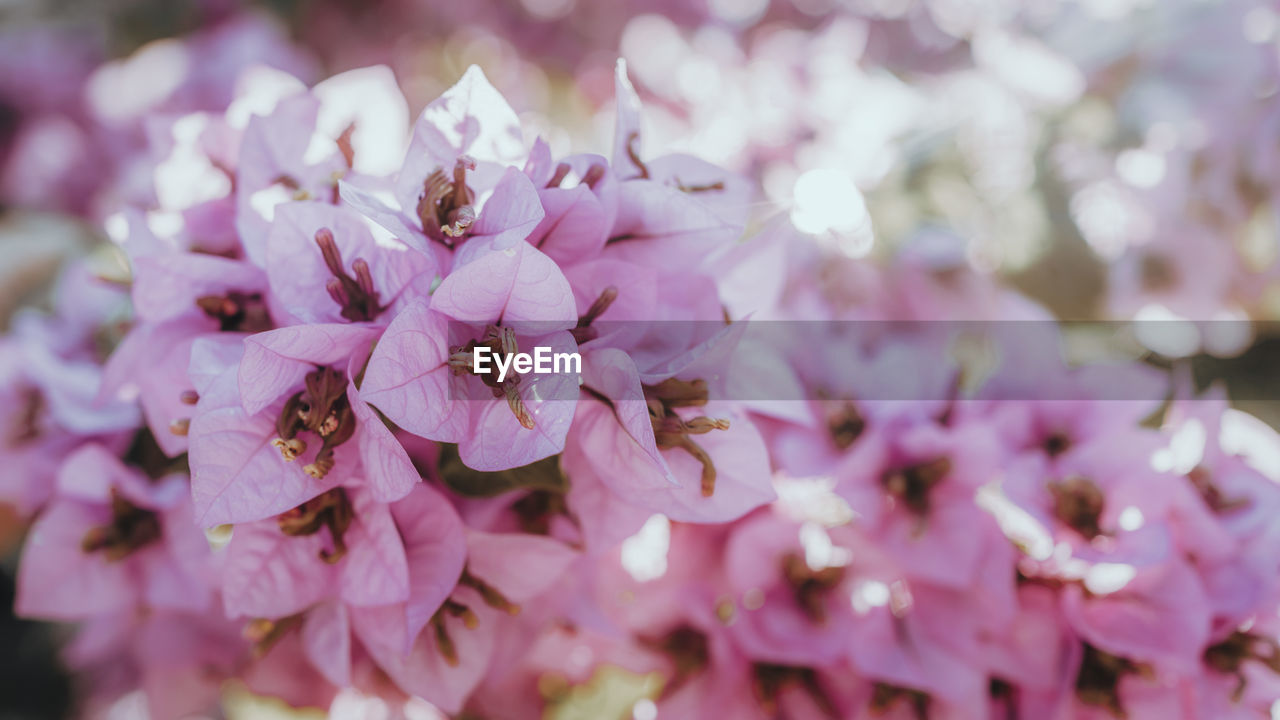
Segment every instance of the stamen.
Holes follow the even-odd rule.
[[[535,428],[535,419],[526,406],[518,391],[521,377],[512,370],[508,371],[503,379],[499,381],[499,371],[494,363],[490,363],[490,369],[483,373],[474,373],[473,359],[475,350],[480,347],[486,347],[491,355],[507,357],[518,352],[518,346],[514,329],[490,325],[481,340],[471,340],[464,346],[452,348],[450,357],[447,363],[455,375],[467,373],[477,375],[486,386],[492,389],[495,398],[505,398],[509,407],[523,428],[530,429]]]
[[[477,343],[468,343],[467,346],[455,348],[451,351],[447,364],[453,371],[454,376],[469,372],[474,366],[474,359],[473,350]]]
[[[1064,524],[1074,530],[1087,540],[1091,540],[1105,533],[1100,527],[1100,520],[1105,502],[1105,496],[1100,488],[1089,479],[1077,476],[1073,476],[1061,481],[1048,483],[1048,488],[1053,498],[1054,506],[1054,516]]]
[[[640,638],[641,645],[666,656],[673,666],[673,675],[662,691],[662,697],[669,697],[709,666],[710,660],[709,640],[705,634],[689,625],[681,625],[660,637]]]
[[[266,305],[260,293],[243,293],[234,291],[223,295],[202,296],[196,300],[196,305],[209,317],[219,322],[221,332],[239,332],[254,333],[272,329],[274,325],[267,310]]]
[[[789,553],[782,560],[783,575],[793,590],[795,600],[810,620],[818,626],[826,623],[826,602],[830,592],[842,582],[845,569],[835,566],[814,571],[800,554]]]
[[[159,540],[163,534],[157,513],[135,506],[124,497],[113,487],[111,493],[111,522],[107,525],[90,528],[81,541],[81,550],[86,553],[103,552],[110,563],[124,559],[136,551]]]
[[[169,430],[173,435],[186,437],[188,435],[191,419],[189,418],[179,418],[171,421],[169,425]]]
[[[1120,702],[1119,685],[1123,677],[1131,674],[1150,675],[1150,669],[1139,665],[1125,658],[1109,654],[1088,643],[1084,643],[1084,652],[1075,687],[1077,697],[1083,703],[1103,708],[1120,720],[1128,715]]]
[[[465,205],[450,214],[451,222],[447,224],[442,224],[440,229],[443,234],[451,238],[462,237],[470,226],[474,223],[477,218],[474,209],[469,205]]]
[[[1070,449],[1072,444],[1070,436],[1061,431],[1057,431],[1050,434],[1045,438],[1042,446],[1045,453],[1051,458],[1055,458],[1063,454]]]
[[[916,720],[928,720],[931,697],[926,693],[920,691],[880,682],[876,682],[873,689],[873,696],[870,703],[871,712],[874,716],[886,713],[901,701],[908,704]]]
[[[646,398],[652,398],[660,400],[665,407],[671,408],[704,406],[709,401],[709,392],[703,379],[685,381],[674,378],[670,378],[654,386],[645,387]]]
[[[344,443],[354,435],[355,425],[354,415],[349,406],[344,405],[338,416],[332,416],[328,419],[320,432],[323,439],[321,447],[312,463],[304,467],[304,471],[311,477],[318,479],[325,477],[335,464],[334,452],[336,448]],[[332,427],[327,433],[323,431]],[[330,425],[331,420],[334,424]]]
[[[730,421],[726,419],[716,419],[704,417],[695,417],[684,423],[683,432],[690,434],[705,434],[715,430],[728,430],[730,426]]]
[[[277,436],[271,443],[278,448],[286,461],[291,462],[305,450],[305,444],[299,441],[300,449],[289,443],[302,428],[302,417],[301,412],[304,392],[297,392],[287,400],[277,420],[276,429]]]
[[[456,647],[449,636],[442,616],[438,613],[430,620],[434,631],[437,648],[445,661],[450,667],[457,667],[460,663]]]
[[[708,402],[709,394],[704,380],[685,381],[670,378],[657,385],[643,387],[655,436],[656,446],[663,449],[679,448],[685,450],[702,465],[700,490],[703,497],[711,497],[714,493],[716,472],[712,459],[704,449],[688,437],[692,434],[703,434],[716,430],[727,430],[730,426],[730,420],[696,417],[686,421],[675,412],[675,408],[703,406]]]
[[[1246,497],[1227,499],[1223,492],[1213,480],[1210,472],[1202,466],[1197,466],[1187,473],[1188,479],[1209,508],[1218,514],[1227,514],[1251,505],[1251,500]]]
[[[470,203],[472,198],[471,193],[466,184],[466,174],[468,170],[474,171],[476,167],[476,161],[468,156],[462,155],[457,158],[453,173],[452,197],[455,208],[459,208]]]
[[[358,287],[367,295],[376,295],[370,269],[368,263],[362,258],[357,258],[352,262],[352,267]]]
[[[342,171],[335,171],[330,174],[329,189],[330,189],[329,200],[330,205],[339,205],[341,201],[340,188],[339,182],[344,178],[346,173]]]
[[[698,185],[684,185],[677,177],[676,182],[677,189],[687,193],[698,193],[712,191],[723,191],[725,188],[725,182],[719,181],[713,183]]]
[[[344,536],[354,518],[354,510],[344,489],[338,486],[278,516],[277,521],[282,532],[287,535],[293,537],[314,535],[324,528],[328,528],[334,547],[332,551],[323,548],[318,555],[325,563],[334,564],[344,557],[347,551]]]
[[[326,367],[322,367],[307,374],[304,379],[305,396],[299,406],[299,416],[305,428],[319,434],[326,434],[321,430],[334,416],[344,420],[344,412],[350,410],[346,395],[347,383],[344,373]]]
[[[504,382],[503,392],[509,407],[521,426],[526,429],[533,429],[535,425],[534,418],[525,405],[518,391],[518,376],[510,381]]]
[[[717,475],[712,459],[702,447],[685,436],[681,436],[678,440],[672,441],[661,438],[656,445],[660,448],[667,447],[683,449],[691,455],[701,464],[702,468],[700,479],[700,489],[702,497],[713,497]]]
[[[551,528],[551,523],[556,516],[563,516],[574,520],[567,504],[563,493],[539,489],[531,491],[511,506],[513,512],[516,516],[523,532],[535,535],[549,535]]]
[[[338,279],[332,278],[326,282],[325,287],[332,300],[343,309],[352,304],[351,299],[347,294],[343,285]]]
[[[545,186],[547,188],[556,188],[560,186],[571,170],[571,166],[567,163],[559,163],[552,177]]]
[[[518,349],[517,341],[514,329],[506,327],[502,327],[498,334],[498,339],[500,343],[500,348],[503,353],[509,355],[517,353]]]
[[[314,234],[314,240],[320,249],[326,266],[334,276],[342,275],[345,271],[343,267],[341,256],[332,231],[327,228],[321,228]]]
[[[141,471],[153,482],[177,472],[187,472],[189,468],[185,454],[175,458],[168,457],[160,447],[151,431],[144,426],[134,433],[129,445],[122,458],[126,465]]]
[[[316,432],[323,437],[327,437],[338,429],[339,420],[336,414],[331,412],[324,420]]]
[[[808,694],[823,715],[833,720],[839,720],[840,716],[832,700],[821,686],[816,671],[812,668],[766,663],[756,663],[752,666],[753,688],[766,716],[773,717],[778,714],[780,697],[786,689],[797,686]]]
[[[242,632],[242,638],[252,643],[258,643],[270,635],[275,626],[274,622],[265,618],[257,618],[249,621],[246,625]]]
[[[291,438],[287,440],[281,438],[277,438],[272,441],[272,445],[280,451],[283,458],[286,462],[292,462],[306,450],[306,444],[300,438]]]
[[[8,447],[16,448],[34,441],[41,435],[40,421],[45,407],[45,401],[42,393],[36,387],[27,387],[20,393],[20,406],[7,442]]]
[[[888,493],[905,505],[909,511],[921,518],[928,516],[931,506],[930,495],[933,488],[943,480],[951,472],[951,461],[946,458],[940,458],[932,461],[885,472],[881,478],[881,483]]]
[[[336,144],[343,157],[347,168],[350,169],[354,167],[354,149],[351,141],[356,127],[355,122],[351,122],[342,132],[336,140]]]
[[[181,403],[188,405],[196,405],[199,400],[199,396],[197,392],[193,390],[186,390],[181,393],[179,397]]]
[[[275,644],[289,632],[301,625],[303,618],[303,614],[299,613],[275,621],[264,618],[253,619],[247,623],[242,633],[242,637],[252,644],[251,652],[254,657],[259,659],[265,656]]]
[[[311,463],[305,465],[303,469],[306,474],[314,479],[323,479],[334,466],[334,459],[330,456],[328,457],[318,457]]]
[[[466,185],[466,172],[476,168],[476,162],[466,155],[458,157],[453,170],[452,182],[441,168],[437,168],[425,180],[416,210],[425,232],[434,239],[452,247],[447,238],[462,237],[477,218],[475,208],[470,204],[474,202],[474,194]]]
[[[733,600],[727,597],[723,597],[717,603],[715,607],[716,618],[723,624],[727,626],[732,625],[737,615],[737,608]]]
[[[290,632],[300,627],[304,617],[301,612],[275,621],[264,619],[253,620],[246,626],[243,635],[246,639],[253,643],[252,652],[255,657],[261,658],[281,639]]]
[[[576,342],[582,344],[598,336],[598,332],[591,328],[591,324],[609,308],[618,297],[618,289],[614,286],[607,286],[587,310],[584,314],[579,317],[577,325],[572,332]]]
[[[315,233],[315,242],[319,246],[326,266],[334,277],[325,284],[330,297],[341,307],[341,317],[353,322],[364,322],[373,320],[387,308],[379,304],[379,293],[375,290],[367,261],[359,257],[352,262],[355,279],[348,275],[343,264],[341,254],[331,231],[327,228],[322,228]]]
[[[829,414],[827,420],[828,431],[836,447],[841,450],[846,450],[856,442],[865,430],[867,423],[853,402],[845,402],[840,407]]]
[[[296,192],[301,189],[301,183],[295,178],[286,174],[282,174],[273,179],[271,185],[280,185],[291,191]]]
[[[519,605],[511,602],[499,591],[471,574],[468,569],[464,569],[459,581],[459,585],[472,588],[478,592],[488,606],[505,612],[513,616],[518,614],[521,609]]]
[[[628,136],[626,149],[629,158],[639,172],[639,179],[648,179],[650,175],[648,168],[640,158],[636,147],[639,137],[639,132],[633,132]]]
[[[584,184],[594,190],[596,185],[605,175],[605,166],[598,164],[593,164],[588,170],[581,180],[581,184]]]
[[[448,597],[432,617],[430,623],[434,631],[437,648],[446,662],[453,668],[460,664],[456,646],[449,635],[445,621],[446,617],[460,618],[468,630],[472,630],[479,626],[479,618],[467,605]]]
[[[478,616],[466,605],[450,598],[445,600],[441,608],[448,615],[462,619],[467,629],[474,629],[478,627],[479,621]]]
[[[1280,674],[1280,644],[1275,639],[1246,632],[1236,631],[1221,642],[1207,648],[1203,654],[1203,660],[1206,665],[1220,673],[1231,675],[1237,677],[1237,685],[1233,692],[1233,700],[1238,701],[1242,697],[1247,684],[1247,677],[1242,669],[1246,661],[1257,661],[1269,668],[1272,672]]]

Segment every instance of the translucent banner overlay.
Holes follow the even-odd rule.
[[[454,359],[451,398],[485,400],[509,393],[510,384],[536,390],[536,400],[573,400],[582,392],[613,398],[632,386],[652,387],[668,378],[705,381],[710,400],[755,401],[884,401],[1033,400],[1160,401],[1170,398],[1176,385],[1181,395],[1222,381],[1236,400],[1280,401],[1280,325],[1239,321],[1141,321],[1119,322],[997,321],[748,321],[733,322],[689,322],[595,321],[587,327],[566,330],[538,323],[506,323],[504,332],[452,322],[449,343]],[[505,350],[530,356],[524,367],[540,352],[544,358],[575,352],[580,359],[581,376],[565,363],[546,372],[516,372],[516,357],[501,380],[496,356]],[[1252,343],[1248,355],[1218,358],[1209,352]],[[484,354],[485,377],[474,376],[464,359]]]

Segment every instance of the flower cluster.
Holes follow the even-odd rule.
[[[1126,385],[1153,387],[1148,400],[1117,400],[1086,370],[1063,365],[1055,345],[1022,351],[1012,369],[967,389],[968,367],[896,324],[867,343],[830,338],[812,353],[780,348],[772,368],[726,373],[752,321],[1048,320],[1046,311],[971,270],[955,237],[921,233],[884,269],[832,250],[776,220],[748,230],[752,184],[699,158],[647,151],[639,101],[620,64],[613,151],[554,158],[475,66],[413,121],[390,70],[351,70],[310,87],[280,70],[248,72],[226,109],[155,117],[149,129],[153,198],[107,220],[126,272],[112,273],[102,258],[71,267],[52,315],[23,314],[1,348],[7,413],[3,497],[35,519],[21,559],[17,609],[23,616],[81,623],[66,660],[90,680],[86,715],[140,690],[157,720],[212,709],[231,684],[302,707],[376,702],[395,717],[539,718],[588,706],[593,716],[781,718],[1254,717],[1280,698],[1280,438],[1259,421],[1177,384],[1174,403],[1160,403],[1167,378],[1141,365],[1121,369]],[[474,355],[540,347],[581,356],[579,373],[475,373]],[[741,378],[798,389],[805,401],[740,393]],[[873,385],[888,378],[923,390],[928,399],[901,400]]]

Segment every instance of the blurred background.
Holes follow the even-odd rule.
[[[944,238],[953,260],[1018,290],[1065,320],[1181,320],[1191,328],[1179,347],[1160,349],[1223,378],[1241,398],[1272,374],[1280,342],[1269,329],[1280,319],[1277,206],[1280,177],[1280,5],[1261,0],[469,0],[461,3],[433,0],[3,0],[0,4],[0,325],[21,305],[42,305],[59,262],[101,246],[109,219],[127,203],[146,203],[152,167],[143,162],[148,118],[226,108],[242,70],[264,63],[312,82],[347,69],[382,63],[392,66],[415,113],[476,63],[557,154],[606,150],[613,130],[613,67],[622,56],[644,101],[649,147],[686,151],[741,172],[756,183],[756,222],[788,214],[797,227],[851,257],[878,263],[925,237]],[[0,697],[0,718],[57,718],[66,713],[68,681],[54,665],[55,630],[6,618],[0,628]],[[0,608],[10,609],[17,521],[0,513]],[[1240,402],[1276,426],[1274,402]]]
[[[846,190],[859,190],[875,235],[842,243],[849,255],[887,255],[926,226],[958,236],[972,267],[1001,276],[1066,319],[1097,319],[1157,313],[1196,319],[1275,319],[1280,310],[1275,274],[1274,178],[1280,133],[1277,6],[1261,0],[624,0],[475,0],[465,3],[406,0],[150,1],[9,0],[0,7],[0,200],[5,206],[6,260],[25,237],[41,237],[31,263],[90,243],[101,222],[139,189],[137,160],[147,117],[223,108],[232,99],[240,70],[263,63],[314,81],[343,70],[384,62],[394,69],[415,112],[476,62],[556,152],[603,150],[612,131],[612,68],[617,57],[624,57],[643,97],[654,145],[688,151],[746,173],[759,184],[760,215],[792,211],[803,229],[819,233],[863,221],[863,207],[848,207]],[[21,296],[34,281],[14,277],[4,284],[5,296]]]

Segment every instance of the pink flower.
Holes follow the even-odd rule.
[[[973,502],[979,487],[993,478],[1000,455],[998,440],[983,423],[963,423],[951,428],[929,421],[902,420],[864,434],[834,470],[837,492],[861,518],[860,524],[878,540],[882,549],[904,567],[913,578],[955,589],[972,588],[982,563],[994,543],[1002,541],[995,526]]]
[[[153,717],[177,717],[210,712],[219,706],[224,683],[242,670],[246,656],[246,647],[236,628],[222,616],[215,604],[200,612],[187,612],[161,608],[141,608],[95,616],[80,626],[77,635],[65,651],[64,658],[71,669],[87,678],[86,713],[102,715],[127,692],[142,691],[147,713]]]
[[[226,590],[229,613],[254,617],[246,631],[255,642],[258,655],[265,655],[264,680],[270,681],[291,665],[302,665],[339,688],[358,683],[365,649],[400,683],[408,683],[395,671],[409,661],[403,658],[428,625],[437,634],[444,619],[441,609],[462,575],[467,552],[462,526],[451,506],[435,490],[422,486],[391,507],[371,500],[362,490],[337,488],[274,520],[238,526],[229,549]],[[468,658],[473,665],[486,659],[482,652]],[[448,674],[450,662],[431,655]],[[466,635],[468,642],[487,637]]]
[[[467,561],[455,589],[444,583],[448,575],[423,575],[414,599],[405,605],[366,609],[353,613],[354,632],[376,663],[405,691],[425,698],[446,712],[457,713],[488,668],[495,643],[504,623],[503,616],[519,613],[521,604],[550,589],[575,555],[563,545],[551,539],[512,535],[494,535],[472,532],[467,535]],[[425,524],[419,522],[417,533],[430,532]]]
[[[155,440],[168,456],[176,456],[187,450],[190,417],[197,397],[187,377],[192,344],[200,337],[217,333],[234,333],[240,336],[274,327],[266,275],[249,263],[208,254],[181,251],[167,246],[147,229],[140,214],[129,217],[130,237],[124,248],[129,252],[135,278],[131,291],[136,321],[107,362],[99,395],[103,402],[138,399]]]
[[[415,249],[434,255],[446,269],[452,249],[473,245],[504,249],[525,238],[545,217],[532,181],[521,171],[527,155],[518,118],[478,67],[472,66],[455,85],[426,108],[415,123],[409,149],[395,183],[392,204],[388,204],[367,187],[345,182],[340,185],[343,199]]]
[[[598,255],[607,241],[616,221],[619,198],[618,182],[604,157],[592,155],[571,156],[553,164],[549,147],[540,140],[534,145],[524,170],[535,186],[545,215],[525,239],[563,267],[591,259]]]
[[[51,315],[26,309],[14,315],[10,334],[0,340],[0,400],[7,409],[0,420],[3,436],[0,452],[8,470],[0,476],[0,501],[12,504],[22,515],[34,512],[55,492],[57,470],[66,455],[86,441],[93,441],[124,452],[138,423],[137,407],[127,402],[97,403],[97,395],[104,376],[99,339],[111,327],[112,317],[123,301],[119,291],[93,276],[87,263],[79,261],[69,264],[61,274],[54,294],[55,310]]]
[[[223,587],[225,605],[230,616],[280,618],[298,613],[332,596],[354,606],[373,606],[404,602],[409,596],[408,564],[388,507],[358,489],[339,486],[331,489],[274,518],[237,525],[228,548]]]
[[[206,584],[212,572],[207,542],[193,522],[185,479],[169,474],[154,484],[102,447],[89,443],[68,457],[59,470],[57,494],[37,520],[24,552],[16,608],[23,615],[71,620],[128,611],[140,606],[199,612],[209,609],[212,589]]]
[[[483,377],[472,376],[473,354],[478,346],[493,354],[547,347],[553,353],[571,353],[577,349],[572,337],[566,330],[576,323],[567,286],[555,266],[526,243],[509,250],[495,250],[452,272],[434,293],[430,309],[422,303],[410,306],[395,319],[377,345],[365,372],[361,395],[397,425],[414,434],[442,442],[459,442],[462,461],[477,470],[497,470],[525,465],[561,451],[577,397],[577,377],[567,373],[514,375],[499,379],[497,370]],[[461,323],[476,323],[488,328],[481,333]]]
[[[386,237],[375,238],[373,230],[358,214],[348,208],[309,202],[298,202],[279,205],[267,240],[266,261],[267,275],[274,298],[295,322],[303,323],[378,322],[383,325],[414,298],[428,295],[437,271],[430,257],[412,250]]]
[[[339,179],[390,173],[403,155],[403,139],[407,131],[407,106],[391,74],[383,66],[350,71],[326,80],[308,91],[297,81],[284,75],[274,82],[288,86],[272,113],[249,120],[237,158],[235,225],[248,258],[260,266],[270,267],[268,236],[277,204],[291,200],[337,205],[339,198]]]
[[[190,425],[192,488],[198,522],[207,527],[222,523],[260,520],[285,512],[341,484],[367,485],[382,502],[406,495],[420,479],[404,451],[385,426],[364,403],[353,381],[378,331],[358,324],[296,326],[256,335],[244,342],[243,358],[235,358],[203,391]],[[211,373],[197,364],[193,358],[192,375]]]
[[[775,498],[762,438],[745,414],[732,403],[713,402],[708,385],[699,374],[713,371],[718,345],[732,345],[721,336],[677,357],[659,371],[641,374],[626,353],[609,349],[592,352],[584,360],[584,383],[593,393],[580,403],[563,462],[570,477],[595,478],[611,493],[630,504],[686,522],[722,522],[736,518]]]
[[[646,161],[642,153],[643,138],[640,129],[640,102],[627,76],[625,64],[619,61],[615,74],[617,115],[612,162],[617,178],[616,214],[609,213],[612,221],[600,258],[650,268],[659,272],[658,305],[646,320],[663,320],[666,309],[693,310],[693,314],[679,319],[716,320],[724,316],[713,285],[695,274],[709,270],[712,258],[728,249],[741,234],[751,193],[747,181],[718,167],[689,156],[673,155]],[[696,302],[707,296],[697,293],[710,286],[710,309],[697,312],[706,306]],[[604,184],[600,185],[600,198],[612,201],[612,191],[606,196]],[[595,298],[587,293],[588,303]]]

